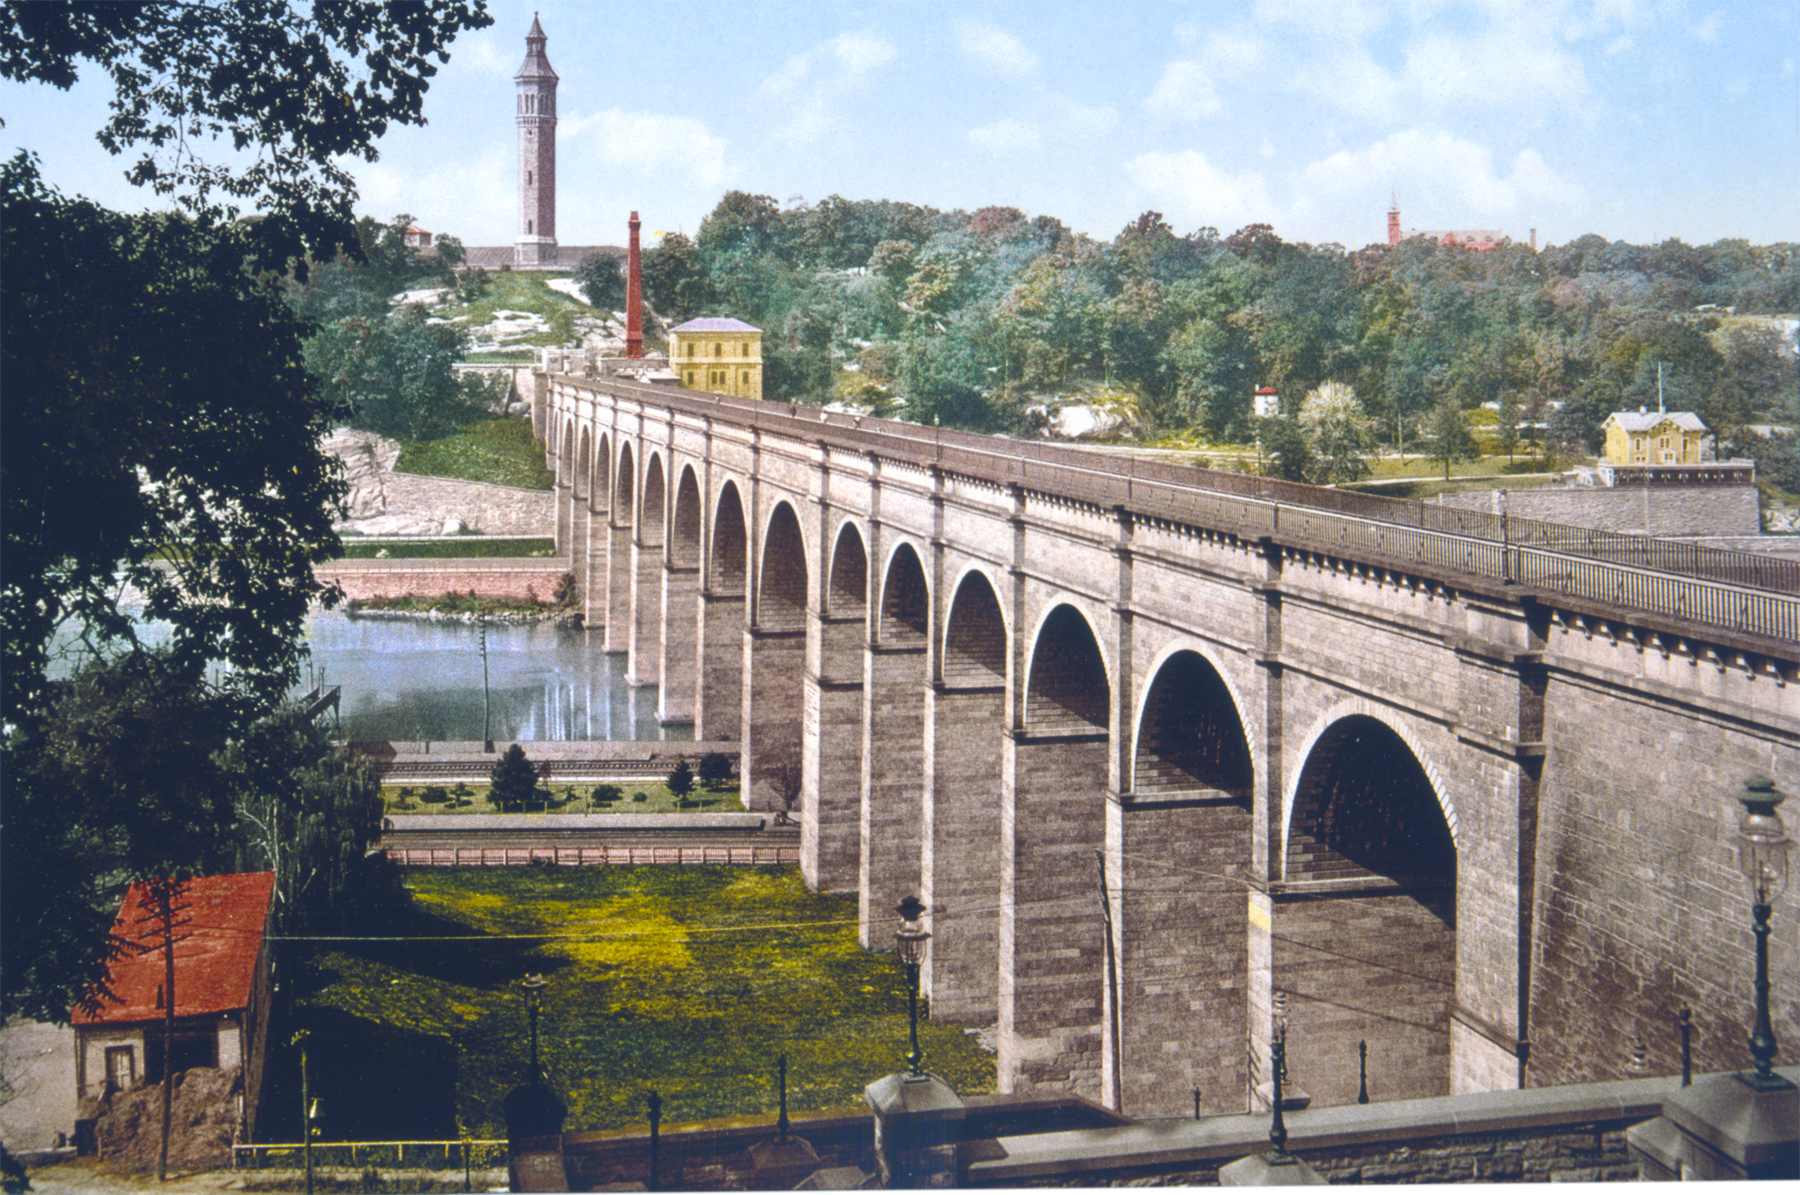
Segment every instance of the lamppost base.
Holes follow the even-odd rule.
[[[1698,1180],[1800,1179],[1800,1092],[1790,1080],[1784,1088],[1760,1090],[1735,1073],[1707,1076],[1667,1097],[1661,1118],[1635,1127],[1627,1137],[1635,1153],[1650,1156],[1659,1172]]]
[[[1218,1179],[1220,1186],[1272,1186],[1327,1185],[1328,1181],[1295,1154],[1284,1152],[1271,1151],[1239,1159],[1220,1169]]]
[[[865,1087],[865,1099],[873,1114],[877,1163],[883,1187],[954,1187],[958,1179],[957,1151],[966,1107],[955,1091],[934,1075],[891,1074]]]

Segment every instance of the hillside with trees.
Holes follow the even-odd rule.
[[[1514,243],[1480,254],[1420,240],[1357,249],[1283,241],[1269,225],[1178,232],[1156,212],[1146,212],[1106,242],[1073,232],[1057,219],[1003,207],[948,212],[886,200],[777,204],[771,197],[728,192],[691,239],[673,233],[645,253],[645,296],[665,319],[728,314],[764,328],[765,396],[810,404],[837,402],[925,423],[1023,435],[1042,433],[1064,400],[1106,407],[1137,440],[1241,445],[1291,432],[1258,428],[1250,402],[1258,384],[1278,389],[1282,413],[1300,419],[1307,461],[1288,470],[1315,480],[1354,480],[1364,445],[1430,456],[1434,432],[1452,461],[1462,449],[1456,413],[1481,412],[1494,441],[1509,451],[1530,443],[1577,456],[1597,452],[1607,413],[1657,404],[1659,384],[1668,408],[1695,410],[1718,435],[1719,455],[1755,455],[1783,489],[1800,489],[1791,440],[1764,441],[1748,425],[1796,421],[1796,356],[1776,317],[1800,312],[1800,245],[1753,246],[1744,241],[1636,246],[1591,236],[1540,251]]]

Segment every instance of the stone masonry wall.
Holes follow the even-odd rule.
[[[339,560],[314,567],[319,581],[338,584],[349,599],[411,596],[436,598],[447,593],[466,594],[472,591],[482,597],[551,600],[568,569],[568,561],[555,558],[536,559],[498,558],[491,561],[471,559],[449,560]]]
[[[1759,493],[1753,486],[1659,486],[1623,488],[1588,487],[1469,491],[1441,496],[1434,500],[1440,505],[1498,513],[1565,525],[1656,536],[1756,536],[1760,529]]]

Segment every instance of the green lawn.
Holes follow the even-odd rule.
[[[405,873],[414,905],[391,939],[322,944],[298,974],[297,1026],[309,1029],[315,1096],[329,1107],[376,1106],[404,1117],[411,1102],[449,1114],[478,1137],[504,1136],[503,1096],[526,1077],[527,1025],[521,978],[543,973],[542,1055],[553,1084],[569,1107],[569,1130],[617,1128],[645,1123],[647,1091],[663,1095],[665,1124],[774,1114],[776,1059],[789,1058],[789,1107],[794,1112],[858,1107],[864,1085],[902,1066],[907,1046],[906,979],[891,955],[868,953],[856,945],[857,898],[810,894],[796,868],[663,867],[416,869]],[[958,1026],[921,1026],[928,1067],[965,1096],[994,1091],[995,1062]]]
[[[554,486],[554,475],[544,466],[544,446],[533,437],[530,421],[519,416],[480,421],[436,440],[405,440],[395,469],[400,472],[491,483],[547,491]]]
[[[593,801],[594,783],[554,783],[547,786],[554,799],[544,811],[554,813],[614,813],[745,812],[736,783],[712,791],[699,786],[686,798],[691,804],[684,806],[662,781],[611,781],[624,793],[619,801],[608,803]],[[503,812],[489,803],[487,783],[463,785],[464,793],[457,794],[455,785],[439,785],[453,796],[468,803],[426,802],[420,799],[426,785],[420,783],[405,785],[385,785],[381,792],[389,812],[433,814],[486,814]]]

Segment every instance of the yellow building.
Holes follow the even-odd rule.
[[[1614,412],[1604,422],[1606,460],[1615,465],[1699,464],[1704,459],[1701,453],[1709,430],[1693,412],[1640,412]]]
[[[739,320],[727,318],[701,318],[688,321],[669,331],[670,368],[675,372],[682,388],[761,400],[762,394],[761,330]]]

